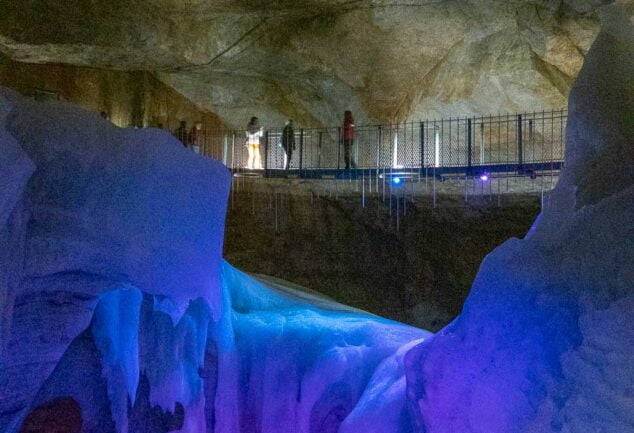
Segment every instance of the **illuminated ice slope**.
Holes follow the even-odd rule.
[[[319,297],[279,286],[268,288],[222,261],[221,253],[229,175],[223,166],[193,154],[164,132],[156,130],[124,130],[74,106],[61,103],[37,103],[5,90],[0,90],[0,177],[3,187],[0,191],[0,307],[3,321],[0,360],[0,432],[35,429],[49,417],[60,420],[59,398],[70,397],[80,406],[83,432],[348,432],[376,432],[411,431],[405,396],[403,357],[407,350],[431,334],[354,310]]]

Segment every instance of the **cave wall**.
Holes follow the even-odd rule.
[[[432,207],[432,197],[426,196],[408,197],[404,216],[402,200],[398,211],[396,200],[384,199],[368,194],[363,208],[360,196],[318,194],[301,185],[293,185],[300,192],[290,193],[284,187],[277,189],[237,184],[228,213],[225,234],[224,256],[230,263],[248,272],[267,275],[296,283],[331,297],[339,302],[385,317],[435,331],[445,325],[459,313],[483,258],[508,237],[524,237],[540,210],[538,194],[506,195],[500,204],[489,196],[473,198],[467,204],[461,196],[439,196],[437,209]],[[396,229],[396,212],[400,213],[399,230]]]
[[[58,64],[35,64],[13,61],[7,57],[0,55],[0,85],[11,88],[25,95],[33,96],[37,99],[60,99],[72,102],[97,112],[103,111],[109,114],[112,122],[121,127],[134,126],[149,126],[156,127],[162,124],[165,129],[173,130],[177,128],[180,120],[185,120],[190,128],[195,122],[201,121],[206,128],[218,127],[220,122],[217,116],[207,110],[201,109],[185,97],[146,71],[124,71]]]
[[[72,7],[54,0],[32,0],[27,10],[14,0],[0,0],[0,51],[15,60],[34,63],[60,63],[127,70],[147,70],[197,104],[219,115],[226,125],[242,128],[253,114],[259,116],[264,125],[280,126],[288,116],[305,126],[338,125],[345,109],[353,110],[357,124],[433,118],[564,109],[570,87],[599,28],[598,7],[607,2],[621,3],[627,16],[634,17],[634,0],[480,0],[397,2],[391,0],[262,2],[196,0],[191,2],[160,0],[132,3],[120,0],[101,2],[73,1]]]

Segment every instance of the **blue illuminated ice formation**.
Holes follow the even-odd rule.
[[[609,7],[604,10],[602,30],[589,53],[570,95],[564,170],[554,191],[545,196],[543,211],[525,239],[510,239],[485,257],[460,316],[437,335],[406,354],[407,391],[412,417],[418,430],[428,433],[471,432],[545,432],[586,433],[602,431],[623,433],[634,431],[634,397],[628,384],[634,384],[634,334],[631,323],[634,317],[634,142],[634,38],[631,24],[622,9]]]
[[[0,178],[7,179],[8,193],[2,195],[2,250],[0,254],[3,318],[12,318],[2,326],[0,432],[17,433],[28,414],[68,396],[80,406],[85,430],[101,432],[204,432],[357,431],[376,432],[409,431],[403,359],[407,349],[429,337],[428,332],[376,317],[310,293],[258,281],[230,266],[220,258],[230,176],[222,165],[192,153],[163,131],[121,129],[70,104],[34,102],[2,89],[0,99],[3,114],[0,131],[4,155]]]

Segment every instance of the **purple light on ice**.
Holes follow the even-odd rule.
[[[489,178],[488,174],[485,173],[480,175],[480,180],[483,182],[485,182],[489,180]]]

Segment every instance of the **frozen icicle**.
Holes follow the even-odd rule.
[[[138,384],[139,374],[138,339],[140,310],[142,298],[141,292],[135,288],[126,288],[102,294],[95,310],[91,328],[95,343],[102,355],[102,362],[103,376],[107,379],[108,394],[111,400],[112,412],[119,433],[127,433],[127,410],[128,398],[134,403]]]
[[[149,382],[150,388],[149,400],[152,406],[159,406],[165,411],[174,412],[177,404],[181,404],[184,408],[185,417],[182,432],[203,432],[205,427],[205,400],[201,372],[204,367],[211,310],[204,299],[193,300],[175,325],[170,314],[154,309],[157,304],[156,300],[146,299],[143,309],[140,332],[142,336],[141,351],[141,367]],[[161,301],[162,306],[169,305]]]

